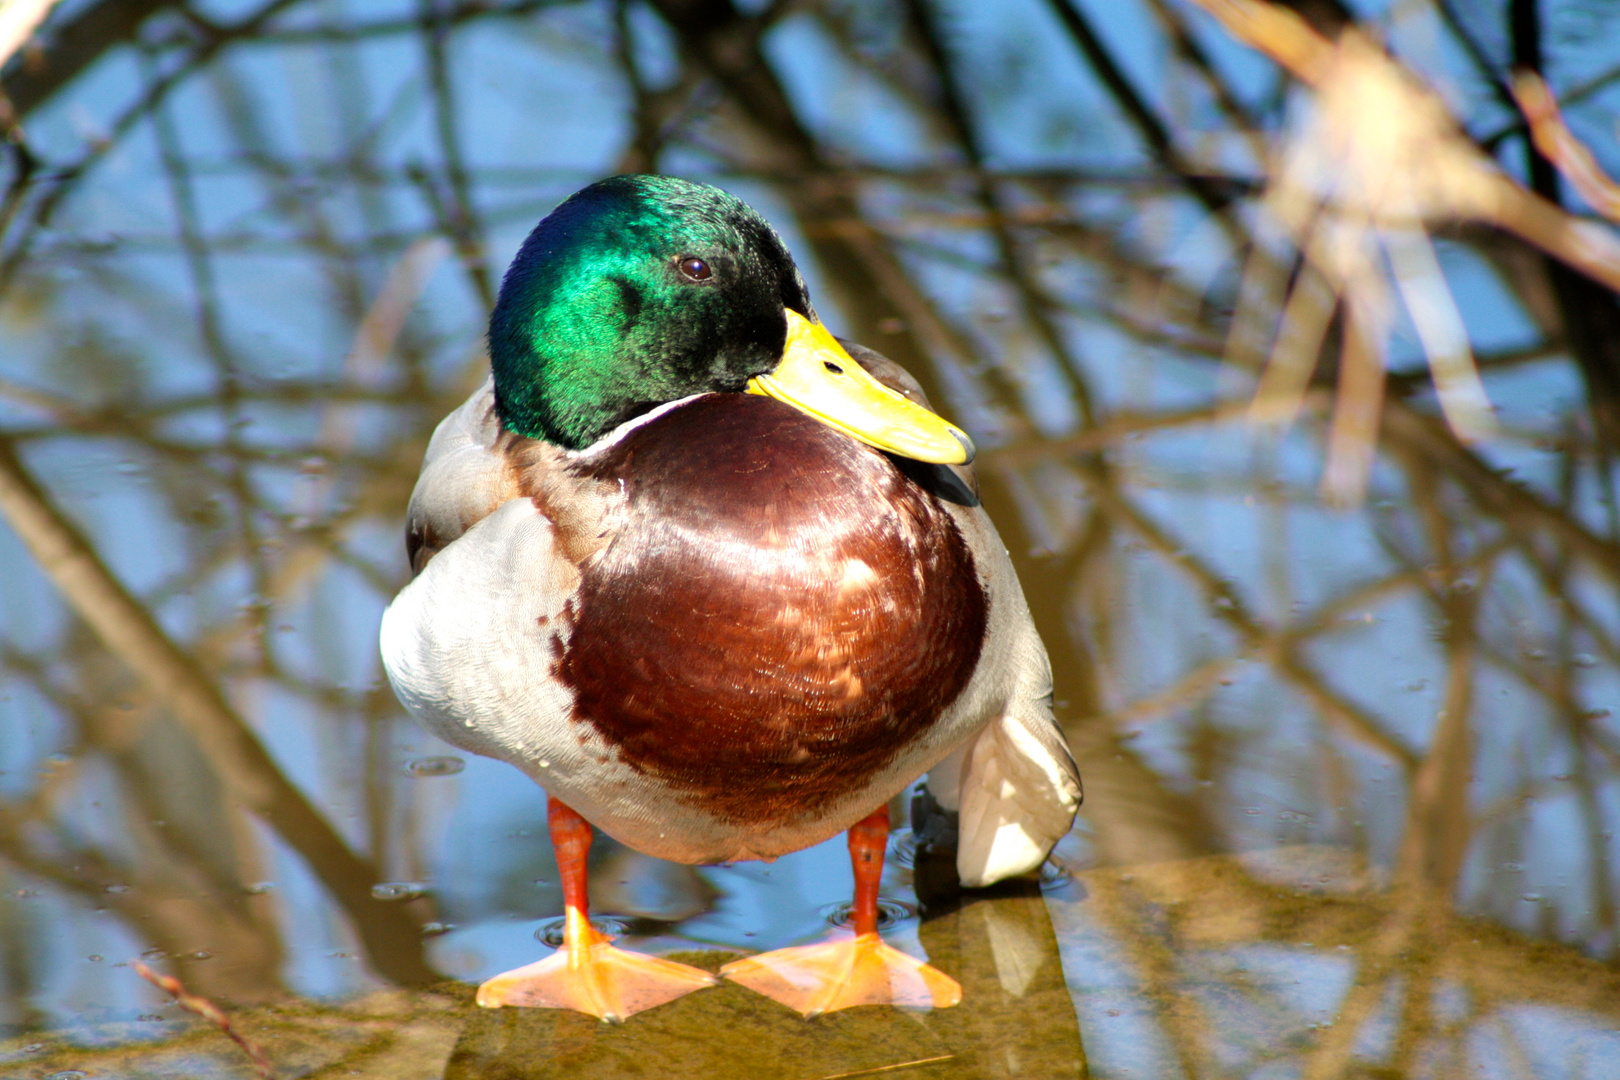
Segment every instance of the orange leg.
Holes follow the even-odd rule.
[[[573,1009],[613,1022],[719,981],[705,971],[651,956],[614,948],[611,939],[591,928],[588,915],[587,855],[592,841],[592,828],[582,816],[555,797],[548,797],[549,827],[564,893],[565,920],[563,948],[544,960],[495,976],[480,986],[476,1003],[487,1008],[508,1005]]]
[[[877,901],[890,824],[888,807],[886,803],[850,829],[847,835],[854,876],[854,893],[852,911],[854,930],[857,936],[877,933],[878,910]]]
[[[848,842],[855,877],[853,915],[855,936],[817,944],[777,950],[724,965],[720,973],[809,1017],[861,1004],[882,1004],[948,1007],[960,1002],[961,988],[954,980],[926,964],[883,943],[877,932],[877,899],[889,826],[886,804],[848,830]]]

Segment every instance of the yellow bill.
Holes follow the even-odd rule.
[[[775,370],[750,380],[747,391],[779,399],[839,431],[879,449],[924,462],[962,465],[971,461],[976,451],[969,437],[958,428],[882,384],[861,367],[821,324],[813,323],[791,310],[786,311],[788,331],[783,357]]]

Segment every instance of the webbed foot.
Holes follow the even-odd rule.
[[[587,857],[592,838],[591,826],[577,812],[553,796],[548,799],[548,822],[564,894],[565,918],[563,947],[546,959],[493,977],[480,986],[475,1000],[482,1007],[518,1006],[571,1009],[614,1022],[705,987],[716,985],[719,980],[707,971],[652,956],[612,947],[611,939],[592,928],[587,913]]]
[[[875,931],[847,939],[782,949],[730,963],[721,968],[722,975],[809,1017],[862,1004],[885,1004],[942,1008],[956,1005],[961,999],[961,986],[946,974],[884,943]]]
[[[610,938],[595,931],[583,917],[570,910],[566,945],[548,958],[490,978],[477,990],[477,1004],[484,1007],[518,1006],[573,1009],[613,1023],[696,990],[717,984],[718,979],[707,971],[656,957],[613,947]]]

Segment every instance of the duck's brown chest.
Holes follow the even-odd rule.
[[[599,735],[625,764],[720,818],[762,822],[809,812],[860,786],[927,730],[970,681],[983,645],[989,605],[971,554],[949,513],[883,456],[784,405],[758,396],[715,395],[701,398],[633,431],[589,467],[598,478],[622,483],[629,505],[613,541],[586,562],[567,634],[559,636],[556,675],[576,696],[572,722]]]

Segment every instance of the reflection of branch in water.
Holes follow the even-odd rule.
[[[944,400],[936,367],[954,360],[960,372],[972,371],[973,346],[941,317],[929,296],[916,285],[878,231],[869,226],[851,190],[838,183],[810,182],[791,185],[784,192],[850,325],[850,336],[890,356],[918,378],[930,400]],[[768,23],[767,16],[745,17],[727,4],[704,0],[693,3],[657,0],[652,4],[680,38],[684,51],[718,82],[741,112],[746,129],[738,132],[736,156],[744,165],[769,164],[773,167],[816,178],[832,171],[760,48],[759,35]],[[993,365],[981,374],[1002,400],[1015,403],[1018,392]]]
[[[35,32],[58,0],[13,0],[0,6],[0,65],[6,63],[13,55]]]
[[[73,79],[111,47],[132,38],[139,24],[165,4],[166,0],[101,0],[78,11],[70,22],[53,28],[37,61],[18,65],[4,81],[4,93],[18,117],[26,114]]]
[[[1186,670],[1176,681],[1164,689],[1109,711],[1106,716],[1115,727],[1145,722],[1188,707],[1212,692],[1238,663],[1245,659],[1270,659],[1291,654],[1310,640],[1343,629],[1344,621],[1353,613],[1365,613],[1379,604],[1425,583],[1430,571],[1420,568],[1410,568],[1371,580],[1319,603],[1317,607],[1290,623],[1270,629],[1248,642],[1243,653],[1208,659]],[[1457,563],[1458,570],[1483,570],[1491,565],[1509,545],[1499,539]]]
[[[1049,0],[1049,6],[1073,42],[1134,127],[1161,168],[1178,178],[1222,225],[1237,232],[1226,215],[1231,202],[1228,194],[1212,184],[1205,174],[1191,167],[1176,146],[1169,130],[1125,73],[1091,26],[1080,6],[1072,0]]]
[[[269,0],[259,10],[225,27],[212,26],[183,62],[170,71],[151,80],[138,99],[109,124],[104,137],[92,141],[91,146],[76,161],[54,171],[43,194],[36,195],[32,211],[19,237],[11,238],[13,222],[8,221],[6,233],[0,240],[7,240],[9,249],[0,262],[0,296],[9,291],[18,270],[29,256],[34,239],[81,179],[119,143],[141,121],[149,118],[175,88],[217,56],[220,51],[237,40],[250,38],[271,18],[297,0]]]
[[[1213,615],[1235,628],[1247,645],[1261,642],[1267,635],[1260,622],[1248,612],[1241,598],[1187,547],[1172,540],[1125,496],[1104,486],[1095,484],[1091,490],[1102,505],[1171,563],[1192,577],[1208,600]],[[1287,652],[1273,659],[1273,666],[1293,688],[1303,693],[1324,716],[1343,726],[1345,732],[1408,767],[1414,762],[1413,752],[1372,717],[1332,688],[1298,654]]]
[[[936,303],[911,277],[882,233],[870,226],[849,191],[834,183],[794,184],[785,191],[852,327],[851,333],[892,356],[919,377],[928,396],[943,400],[935,368],[953,361],[958,375],[971,374],[999,408],[999,418],[1018,436],[1031,430],[1018,386],[998,364],[975,365],[973,343],[941,313]],[[773,149],[768,155],[739,154],[745,164],[753,157],[771,161],[773,167],[823,174],[820,154],[759,50],[757,26],[728,9],[663,2],[655,5],[680,36],[686,53],[710,72],[732,96],[752,127],[751,138]],[[1065,589],[1045,589],[1038,580],[1028,591],[1035,600],[1037,624],[1049,628],[1062,625]],[[961,142],[970,162],[977,161],[964,109],[951,116],[950,72],[937,70],[946,91],[944,120]],[[1048,345],[1060,339],[1029,279],[1020,294],[1028,313],[1039,313]],[[1144,806],[1163,803],[1166,794],[1141,770],[1128,773]],[[1058,366],[1083,409],[1086,398],[1079,363],[1059,354]],[[1016,478],[996,469],[985,473],[987,502],[994,504],[1004,498],[997,489],[1017,488]],[[997,514],[1015,550],[1030,549],[1018,541],[1018,515]],[[1003,260],[1023,264],[1007,233],[999,233]],[[994,217],[996,207],[980,180],[980,205]],[[1171,810],[1169,819],[1185,823],[1196,819]],[[1084,661],[1068,671],[1084,679]],[[936,66],[946,60],[942,50],[935,49]],[[1183,835],[1203,835],[1200,827]]]
[[[84,742],[65,764],[47,774],[29,800],[9,810],[14,821],[50,826],[53,811],[71,805],[64,787],[94,788],[95,772],[86,777],[80,756],[98,750],[115,769],[121,784],[101,798],[120,802],[111,814],[122,822],[136,855],[116,859],[78,849],[89,841],[72,841],[68,857],[73,866],[101,865],[100,893],[123,900],[115,909],[131,919],[131,930],[171,954],[185,973],[196,967],[195,978],[212,992],[238,1002],[273,998],[284,993],[276,976],[282,952],[276,925],[240,885],[248,861],[223,825],[237,809],[221,801],[218,778],[169,718],[143,699],[119,664],[87,641],[62,648],[76,659],[80,677],[73,694],[55,685],[45,663],[16,650],[3,649],[5,664],[73,721]],[[44,868],[64,860],[56,845],[28,847],[26,830],[15,829],[14,853]],[[52,879],[85,885],[85,880],[59,867]],[[192,959],[199,949],[217,959],[200,966]],[[87,637],[81,626],[73,624],[71,638]]]
[[[1492,468],[1473,451],[1461,444],[1445,427],[1406,404],[1395,400],[1385,414],[1384,430],[1393,447],[1424,462],[1424,468],[1441,471],[1469,494],[1481,512],[1488,514],[1521,535],[1521,542],[1530,558],[1535,558],[1532,530],[1541,531],[1568,547],[1572,554],[1580,556],[1588,567],[1620,587],[1620,542],[1599,537],[1574,516],[1550,504],[1535,492]]]
[[[149,612],[116,581],[79,533],[46,498],[6,442],[0,441],[0,510],[62,593],[114,654],[127,662],[191,733],[233,796],[266,820],[305,860],[349,913],[376,970],[402,983],[424,983],[437,977],[422,961],[420,930],[403,908],[379,903],[369,895],[377,870],[354,854],[326,820],[282,774],[252,732],[196,666],[163,631]]]
[[[1408,461],[1407,474],[1413,490],[1415,510],[1423,522],[1435,571],[1431,596],[1441,615],[1446,663],[1446,681],[1439,712],[1426,749],[1410,780],[1405,830],[1395,866],[1396,884],[1429,889],[1449,900],[1454,893],[1471,834],[1468,792],[1474,769],[1473,708],[1476,652],[1475,640],[1480,590],[1488,586],[1489,572],[1481,572],[1477,581],[1463,578],[1453,552],[1453,524],[1445,515],[1437,485],[1423,462]]]
[[[264,594],[268,573],[266,552],[260,540],[256,493],[244,463],[232,453],[243,444],[246,415],[238,393],[245,376],[236,350],[231,345],[224,325],[214,254],[208,246],[201,224],[195,180],[189,168],[169,97],[154,103],[151,119],[173,212],[176,241],[183,254],[194,300],[192,315],[203,352],[213,369],[215,393],[225,429],[221,443],[228,454],[223,469],[240,557],[247,566],[255,596]],[[261,607],[243,613],[249,618],[257,616],[261,636],[267,628],[268,612]],[[155,72],[155,57],[143,52],[143,64],[150,80]]]
[[[1039,341],[1057,362],[1057,367],[1078,410],[1082,426],[1089,428],[1096,424],[1095,400],[1084,369],[1054,318],[1056,306],[1038,279],[1035,261],[1026,254],[1003,211],[1004,195],[983,171],[988,155],[967,99],[946,39],[927,0],[909,0],[906,7],[910,22],[923,42],[924,49],[940,82],[938,111],[966,155],[974,176],[973,196],[985,216],[985,225],[994,240],[999,261],[996,268],[1018,295],[1025,320],[1036,329]]]
[[[1216,1046],[1228,1069],[1243,1075],[1261,1063],[1302,1062],[1304,1076],[1326,1080],[1381,1069],[1402,1077],[1401,1065],[1447,1050],[1462,1051],[1505,1009],[1530,1005],[1593,1011],[1606,1018],[1620,1017],[1620,975],[1607,965],[1454,914],[1446,898],[1422,886],[1385,891],[1308,891],[1255,881],[1235,858],[1224,856],[1082,872],[1088,900],[1055,899],[1057,921],[1070,933],[1100,922],[1136,959],[1130,991],[1169,1023],[1185,1025],[1206,1010],[1215,1010],[1193,1052],[1206,1053]],[[1348,959],[1356,972],[1343,997],[1323,1005],[1306,990],[1312,968],[1337,970]],[[1276,957],[1278,948],[1288,948],[1288,967],[1260,969],[1286,972],[1280,982],[1254,975],[1233,977],[1225,968],[1255,955]],[[1318,876],[1303,848],[1277,866],[1287,878]],[[1308,1031],[1289,1015],[1299,1003],[1332,1019]],[[1449,983],[1467,991],[1461,1007],[1435,999]],[[1450,1015],[1442,1024],[1434,1013],[1438,1005]],[[1281,1039],[1266,1029],[1282,1023]],[[1227,985],[1243,990],[1235,1002]],[[1098,1035],[1087,1032],[1095,1054]]]
[[[1097,916],[1122,943],[1141,982],[1146,1001],[1155,1009],[1172,1046],[1182,1075],[1192,1080],[1215,1074],[1211,1020],[1196,997],[1182,989],[1178,949],[1177,918],[1167,909],[1145,901],[1127,880],[1103,876],[1091,892]]]
[[[85,904],[112,911],[146,941],[174,958],[176,965],[213,993],[239,1001],[259,1002],[284,996],[280,981],[266,971],[279,958],[276,944],[244,913],[210,901],[206,882],[184,872],[167,881],[150,873],[151,867],[114,861],[54,827],[47,830],[43,820],[0,803],[0,857],[24,874],[78,897]],[[40,835],[48,837],[47,852],[41,853]]]
[[[1443,915],[1445,909],[1434,902],[1430,893],[1420,887],[1402,890],[1394,910],[1382,926],[1360,949],[1354,982],[1339,1005],[1334,1021],[1307,1060],[1303,1080],[1329,1080],[1347,1075],[1351,1056],[1386,998],[1390,984],[1404,974],[1408,964],[1415,970],[1425,969],[1430,958],[1425,937],[1428,919]],[[1424,988],[1424,980],[1411,979],[1404,991],[1409,994]]]
[[[1257,410],[1281,419],[1291,415],[1316,363],[1319,342],[1335,310],[1341,315],[1342,339],[1338,405],[1323,486],[1331,496],[1358,502],[1369,474],[1383,379],[1385,341],[1393,327],[1392,297],[1397,293],[1412,321],[1431,371],[1441,409],[1456,434],[1472,442],[1492,432],[1492,420],[1461,318],[1426,230],[1439,222],[1481,220],[1513,234],[1562,261],[1548,270],[1565,315],[1564,322],[1595,399],[1611,395],[1610,359],[1595,356],[1594,329],[1616,322],[1614,300],[1594,282],[1620,289],[1620,241],[1607,231],[1571,217],[1557,205],[1549,168],[1528,190],[1511,179],[1468,140],[1444,102],[1409,70],[1353,29],[1330,42],[1285,8],[1258,0],[1197,0],[1239,39],[1262,51],[1312,89],[1312,111],[1275,159],[1265,205],[1287,241],[1306,262],[1301,284],[1290,289],[1284,321],[1256,399]],[[1281,267],[1256,250],[1247,277],[1261,293],[1273,292]],[[1252,332],[1232,335],[1234,356],[1252,347]],[[1269,318],[1269,304],[1252,304],[1249,323]],[[1601,400],[1594,401],[1601,428],[1613,411]],[[1539,44],[1526,63],[1539,66]]]
[[[1620,221],[1620,187],[1604,173],[1588,148],[1577,139],[1567,126],[1551,91],[1543,79],[1534,71],[1519,71],[1511,82],[1514,99],[1527,119],[1537,150],[1554,164],[1588,204],[1609,219]]]

